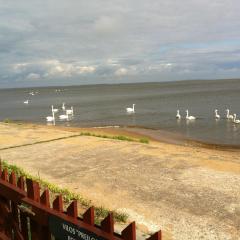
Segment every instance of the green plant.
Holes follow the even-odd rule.
[[[125,213],[113,211],[114,220],[117,222],[121,222],[126,223],[128,218],[129,217],[127,213]]]
[[[95,217],[98,218],[106,218],[108,216],[109,212],[110,211],[104,208],[105,207],[99,206],[101,207],[96,207],[95,210]]]
[[[80,136],[90,136],[102,138],[112,139],[126,141],[138,141],[136,140],[135,140],[126,136],[118,135],[119,136],[114,136],[104,135],[98,134],[87,132],[82,132],[81,131]]]
[[[7,118],[8,119],[4,119],[3,122],[6,123],[11,123],[13,121],[11,120]]]
[[[118,136],[114,136],[113,139],[121,140],[126,141],[134,141],[134,140],[130,138],[125,136],[120,135]]]
[[[139,141],[139,142],[147,144],[149,143],[149,140],[146,138],[141,138]]]

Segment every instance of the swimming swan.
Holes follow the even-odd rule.
[[[65,103],[63,101],[62,106],[62,110],[65,110]]]
[[[232,114],[231,116],[229,113],[229,109],[226,109],[227,114],[226,117],[228,119],[233,119],[234,118]]]
[[[189,116],[189,112],[190,111],[186,110],[186,119],[189,120],[195,120],[197,118],[193,116]]]
[[[52,116],[47,116],[46,119],[47,122],[54,122],[55,124],[55,118],[53,110],[52,112]]]
[[[70,108],[72,109],[67,109],[66,112],[67,115],[72,115],[73,117],[73,107]]]
[[[179,119],[181,119],[181,116],[179,110],[177,110],[176,118]]]
[[[219,116],[218,111],[219,110],[215,109],[215,119],[220,119],[220,114]]]
[[[59,115],[59,119],[62,120],[69,120],[69,118],[68,114],[62,114],[64,115]]]
[[[55,108],[55,110],[52,104],[52,112],[57,113],[59,110]]]
[[[233,115],[233,122],[239,124],[240,122],[240,120],[235,118],[237,117],[236,116],[238,115],[234,114]]]
[[[134,103],[132,108],[126,108],[127,113],[135,113],[135,109],[134,108],[135,104]]]

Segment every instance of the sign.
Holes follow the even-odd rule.
[[[105,238],[99,236],[94,233],[87,230],[76,225],[66,221],[60,218],[53,216],[49,216],[49,226],[51,234],[57,239],[62,240],[105,240]]]

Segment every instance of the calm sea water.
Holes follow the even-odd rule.
[[[57,120],[56,125],[65,125],[85,127],[108,126],[114,125],[125,126],[136,126],[167,130],[173,132],[179,133],[188,138],[214,143],[235,144],[240,145],[240,124],[234,124],[230,121],[224,119],[226,114],[225,110],[229,108],[231,113],[236,113],[240,116],[240,80],[217,80],[215,81],[192,81],[160,83],[123,84],[115,85],[96,85],[80,86],[13,89],[4,89],[0,90],[0,120],[8,119],[41,123],[46,123],[46,116],[51,115],[51,105],[61,110],[62,102],[66,103],[67,108],[74,107],[74,116],[72,120],[67,123]],[[199,119],[188,123],[184,118],[178,122],[175,117],[178,108],[183,117],[185,117],[185,110],[189,109],[190,115],[194,115]],[[136,104],[135,108],[136,112],[133,116],[126,114],[125,107],[131,107],[134,102]],[[218,122],[214,118],[214,109],[218,109],[222,117]],[[23,102],[29,98],[29,104],[25,105]],[[33,96],[28,93],[33,92],[39,92]]]

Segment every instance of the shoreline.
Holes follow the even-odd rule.
[[[67,131],[75,132],[88,131],[92,133],[106,134],[110,134],[110,136],[120,135],[134,138],[138,139],[142,138],[146,138],[151,141],[155,142],[164,143],[182,146],[199,147],[209,149],[213,149],[225,151],[240,151],[240,144],[238,145],[229,144],[215,143],[193,139],[186,137],[182,134],[161,129],[157,129],[149,128],[141,126],[105,126],[87,127],[69,126],[57,125],[57,126],[40,123],[29,122],[21,121],[12,121],[8,123],[0,122],[0,123],[7,124],[13,124],[29,126],[35,127],[38,126],[62,130]]]
[[[143,136],[148,137],[152,140],[159,142],[177,145],[185,146],[190,145],[188,146],[201,147],[210,149],[229,150],[240,150],[240,143],[239,145],[227,144],[215,143],[204,141],[188,138],[181,134],[174,132],[164,130],[160,129],[153,129],[142,127],[127,127],[125,132],[129,132],[129,131],[138,133],[139,134],[143,134]],[[160,134],[156,134],[156,132],[158,133]],[[162,136],[159,135],[161,134]]]

